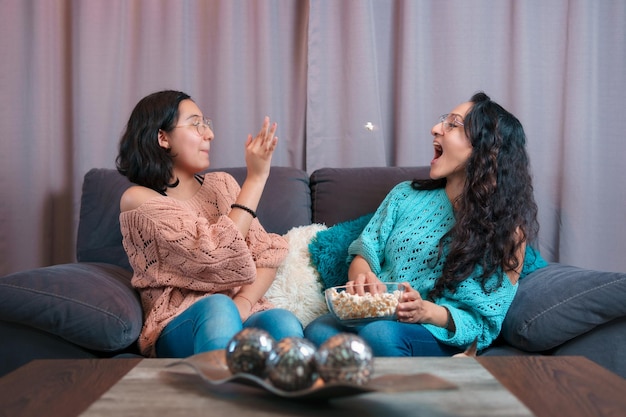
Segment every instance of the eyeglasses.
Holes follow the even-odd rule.
[[[209,128],[212,132],[213,130],[213,124],[211,119],[205,118],[200,119],[202,120],[198,120],[193,123],[189,125],[184,125],[174,126],[174,128],[177,128],[194,126],[200,136],[204,136],[207,131]]]
[[[439,117],[439,121],[442,125],[442,129],[445,134],[453,129],[460,126],[464,126],[464,123],[460,120],[460,116],[452,113],[445,114]]]

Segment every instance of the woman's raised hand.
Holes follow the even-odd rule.
[[[264,119],[262,127],[255,137],[249,134],[246,142],[245,159],[248,172],[248,176],[261,179],[266,180],[269,175],[271,164],[271,159],[277,144],[278,139],[275,135],[277,127],[277,122],[270,123],[270,119],[267,115]]]

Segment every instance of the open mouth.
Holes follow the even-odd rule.
[[[437,159],[442,156],[443,152],[443,150],[442,146],[438,143],[434,142],[433,144],[434,148],[434,159]]]

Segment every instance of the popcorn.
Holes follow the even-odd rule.
[[[386,317],[395,315],[396,308],[399,302],[401,291],[397,290],[390,292],[373,294],[368,292],[363,295],[351,294],[346,291],[338,291],[334,287],[328,290],[328,299],[332,305],[333,311],[340,320],[361,319],[365,318]]]

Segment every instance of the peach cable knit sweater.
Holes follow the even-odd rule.
[[[152,198],[136,209],[120,213],[120,224],[124,246],[134,273],[131,284],[140,292],[144,314],[144,323],[139,340],[140,351],[147,356],[155,356],[154,346],[160,333],[171,320],[200,298],[217,293],[222,293],[234,297],[242,285],[250,284],[255,280],[257,268],[277,268],[287,255],[288,245],[283,237],[265,231],[257,219],[253,220],[248,235],[245,239],[227,215],[240,190],[239,185],[231,175],[222,172],[206,173],[200,190],[189,200],[181,201],[165,196]],[[273,307],[263,298],[253,308],[254,312]]]

